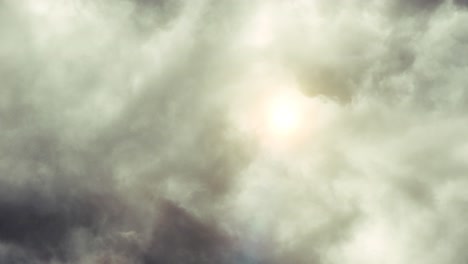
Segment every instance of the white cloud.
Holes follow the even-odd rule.
[[[466,263],[466,166],[466,65],[465,58],[467,10],[463,1],[206,1],[51,1],[49,0],[0,3],[0,80],[0,183],[0,263],[36,259],[75,263],[113,259],[146,263],[185,261],[189,256],[198,264],[209,258],[218,263],[248,262],[283,263]],[[289,117],[294,109],[294,137],[273,137],[265,115],[271,98],[288,99],[283,112]],[[18,222],[25,212],[40,220]],[[53,233],[49,222],[55,222],[62,235]],[[24,230],[38,230],[28,242]],[[131,241],[118,234],[133,234]],[[40,239],[44,246],[35,246]]]

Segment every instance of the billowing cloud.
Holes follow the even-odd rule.
[[[463,263],[467,261],[466,194],[467,152],[465,112],[467,99],[465,54],[468,14],[465,1],[301,1],[208,1],[127,0],[73,1],[27,0],[0,2],[0,258],[1,263],[254,263]],[[272,131],[268,116],[280,112],[275,121],[296,123],[284,132]],[[271,111],[279,103],[286,102],[289,111]]]

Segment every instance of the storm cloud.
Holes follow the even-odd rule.
[[[0,1],[0,263],[263,263],[328,263],[462,263],[467,262],[468,151],[466,113],[468,100],[466,46],[468,39],[468,13],[466,1],[389,1],[335,1],[135,0],[36,0]],[[271,97],[282,97],[283,92],[302,98],[288,106],[301,105],[300,133],[292,139],[274,133],[264,119],[264,104]]]

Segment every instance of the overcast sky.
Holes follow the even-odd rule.
[[[413,264],[468,263],[468,121],[468,0],[81,0],[0,0],[0,263],[39,263],[232,264]]]

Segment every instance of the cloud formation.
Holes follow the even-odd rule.
[[[468,239],[466,224],[467,151],[465,114],[467,98],[465,53],[468,16],[467,1],[389,1],[291,1],[131,0],[69,1],[31,0],[0,2],[0,263],[313,263],[465,263],[468,259],[465,249]],[[305,103],[303,130],[295,141],[270,137],[262,128],[261,109],[268,98],[284,91],[300,91]]]

